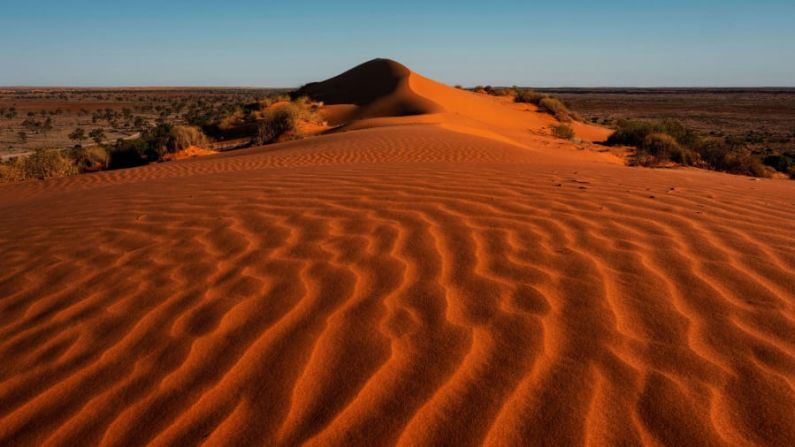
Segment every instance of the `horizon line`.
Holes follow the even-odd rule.
[[[495,88],[512,88],[510,87],[545,89],[795,89],[795,84],[791,85],[685,85],[678,86],[674,85],[575,85],[544,86],[538,85],[521,85],[517,84],[505,85],[483,83],[465,87],[461,84],[445,84],[451,87],[462,86],[468,90],[480,86],[489,86]],[[260,89],[283,90],[297,89],[302,86],[279,86],[233,85],[0,85],[0,89],[20,90],[25,89],[224,89]]]

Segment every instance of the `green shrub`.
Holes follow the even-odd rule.
[[[162,160],[164,155],[184,149],[192,145],[201,146],[207,146],[208,140],[200,129],[194,126],[174,126],[165,123],[161,123],[153,128],[145,130],[139,138],[131,140],[119,139],[111,149],[108,155],[107,167],[111,169],[127,168],[144,165],[148,163]]]
[[[764,157],[762,161],[764,164],[771,167],[777,171],[785,173],[788,173],[792,167],[795,167],[795,164],[790,156],[786,155],[778,154],[772,154]]]
[[[762,162],[742,142],[726,138],[703,138],[697,133],[678,122],[670,120],[655,122],[632,120],[622,120],[613,134],[607,140],[607,145],[620,145],[633,146],[637,149],[635,155],[629,162],[634,165],[651,166],[670,161],[684,165],[699,165],[709,169],[738,174],[765,177],[770,175]],[[780,159],[770,159],[771,163],[781,163]]]
[[[648,136],[654,133],[662,133],[672,136],[681,145],[687,147],[692,147],[698,143],[699,139],[698,134],[692,131],[677,121],[667,120],[660,122],[654,122],[635,120],[620,120],[616,130],[608,139],[606,144],[611,145],[622,145],[638,147],[642,146]]]
[[[150,158],[153,154],[150,150],[149,146],[143,139],[125,140],[120,139],[110,151],[108,162],[108,168],[113,169],[128,168],[143,165],[155,160]]]
[[[72,132],[68,135],[69,138],[75,141],[80,142],[86,138],[86,134],[84,129],[78,127]]]
[[[723,160],[723,165],[716,167],[720,170],[731,173],[751,176],[756,177],[769,177],[770,175],[763,164],[758,158],[754,157],[750,151],[746,150],[742,151],[732,152],[727,153]]]
[[[569,125],[561,123],[562,124],[553,125],[552,127],[553,135],[559,138],[569,140],[574,138],[575,134],[573,130]]]
[[[769,175],[763,163],[758,158],[754,157],[750,150],[742,144],[731,140],[709,139],[704,139],[696,148],[702,159],[711,169],[737,174],[759,177],[767,177]]]
[[[642,145],[637,148],[633,164],[645,166],[653,166],[669,162],[673,162],[685,165],[692,165],[696,163],[698,159],[697,155],[690,150],[681,146],[673,136],[663,133],[653,133],[646,136]]]
[[[143,132],[141,138],[147,147],[146,156],[149,161],[158,161],[167,153],[177,151],[176,146],[172,132],[173,128],[172,124],[162,123],[154,127]]]
[[[264,115],[263,119],[257,123],[257,134],[253,142],[260,145],[273,143],[280,137],[289,132],[295,131],[300,112],[296,106],[291,104],[287,104],[268,111]]]
[[[532,90],[526,89],[517,89],[516,94],[514,98],[514,102],[519,103],[528,103],[536,105],[539,105],[542,99],[543,99],[549,96]]]
[[[610,135],[606,143],[611,146],[622,145],[637,147],[642,146],[647,136],[656,132],[661,132],[661,129],[654,123],[644,121],[628,120],[620,120],[614,133]]]
[[[573,120],[575,116],[565,105],[562,101],[552,97],[546,97],[541,99],[538,105],[541,110],[552,115],[561,122],[569,122]]]
[[[89,132],[89,136],[96,144],[100,144],[106,137],[104,132],[101,128],[97,128],[95,129],[94,129]]]
[[[701,138],[698,133],[688,128],[678,121],[667,119],[660,122],[658,132],[664,133],[674,137],[679,144],[684,147],[692,148],[699,144]]]
[[[514,87],[498,87],[496,88],[492,88],[488,93],[494,96],[511,96],[515,98],[519,91]]]

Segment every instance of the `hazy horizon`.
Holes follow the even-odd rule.
[[[27,5],[6,5],[0,17],[0,60],[7,61],[0,73],[0,87],[224,87],[289,88],[330,77],[377,56],[393,59],[426,76],[454,85],[517,85],[544,88],[710,88],[795,87],[795,4],[781,1],[763,1],[749,6],[738,1],[650,2],[640,5],[620,0],[598,5],[580,1],[558,4],[497,1],[487,7],[468,1],[429,5],[412,0],[390,5],[353,1],[334,4],[310,1],[299,6],[247,1],[222,7],[205,2],[174,2],[163,4],[147,1],[124,5],[82,0],[68,5],[44,0],[34,9]]]

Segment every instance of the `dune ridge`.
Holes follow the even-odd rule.
[[[302,141],[138,168],[0,187],[0,445],[619,445],[791,445],[795,444],[795,191],[792,182],[750,179],[711,172],[626,168],[531,130],[545,116],[455,94],[410,72],[397,83],[436,105],[423,115],[359,115],[344,131]],[[393,87],[381,89],[355,107],[392,100]],[[489,110],[501,108],[509,121],[489,126]]]
[[[330,122],[344,130],[412,124],[434,124],[450,130],[493,139],[531,149],[538,143],[538,139],[528,139],[533,134],[548,137],[550,126],[558,123],[552,116],[538,111],[535,105],[506,103],[511,98],[496,98],[449,87],[413,72],[397,62],[386,59],[374,59],[337,76],[321,82],[308,84],[297,91],[297,95],[305,95],[331,106],[327,114]],[[603,141],[611,134],[609,129],[584,123],[572,123],[577,136],[589,141]]]

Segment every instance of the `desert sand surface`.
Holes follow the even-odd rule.
[[[374,60],[334,79],[305,88],[326,102],[333,133],[304,140],[137,168],[0,186],[0,445],[420,445],[765,445],[795,446],[795,182],[757,179],[697,170],[631,168],[592,145],[554,139],[548,128],[556,120],[531,108],[441,85],[388,60]],[[586,141],[607,135],[607,129],[578,124],[577,134]]]

